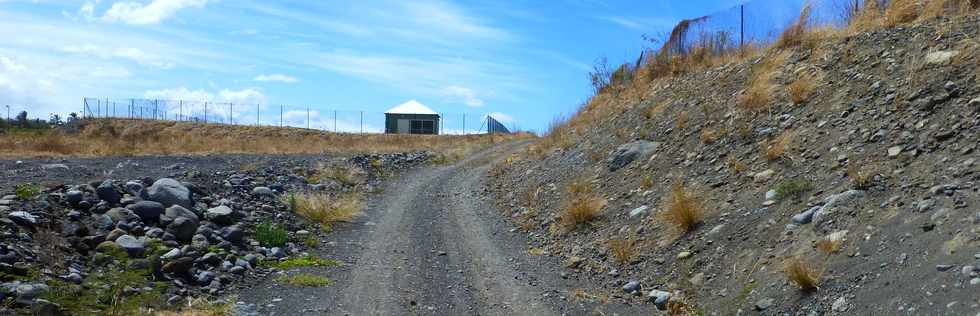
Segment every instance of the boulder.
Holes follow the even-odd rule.
[[[219,231],[219,235],[225,240],[234,244],[241,244],[244,238],[244,233],[242,229],[236,225],[225,227]]]
[[[144,195],[144,187],[142,183],[135,181],[130,181],[125,183],[126,192],[135,197],[143,197]]]
[[[662,310],[666,308],[669,301],[671,297],[672,293],[670,292],[659,290],[651,290],[647,296],[649,301],[653,302],[657,307],[657,308]]]
[[[134,212],[129,209],[121,208],[113,208],[105,213],[113,222],[121,222],[141,218],[134,213]]]
[[[163,204],[153,201],[140,201],[126,207],[136,215],[145,223],[154,223],[159,221],[160,215],[164,213],[165,210]]]
[[[101,199],[113,205],[119,204],[122,196],[115,188],[111,180],[106,180],[99,185],[96,189],[97,196]]]
[[[146,246],[144,241],[130,235],[123,235],[116,239],[114,242],[127,252],[130,256],[135,258],[142,256],[145,251]]]
[[[191,192],[188,188],[176,180],[168,178],[164,178],[156,181],[146,191],[146,199],[153,201],[158,202],[167,207],[174,205],[179,205],[188,209],[193,207]]]
[[[926,64],[933,65],[945,65],[949,64],[952,58],[959,54],[959,52],[954,50],[949,50],[947,51],[937,51],[929,53],[925,56],[924,61]]]
[[[84,196],[82,192],[78,190],[70,190],[65,193],[66,200],[71,206],[76,207],[78,206],[79,202],[81,202],[82,201]]]
[[[205,216],[208,220],[214,223],[221,225],[232,225],[235,221],[234,211],[229,207],[225,205],[220,205],[220,206],[208,209]]]
[[[166,232],[171,234],[179,241],[186,242],[190,242],[198,228],[198,222],[194,220],[181,216],[174,219],[167,227]]]
[[[8,214],[8,218],[15,223],[24,227],[32,229],[37,223],[37,218],[33,215],[29,213],[22,211],[15,211]]]
[[[163,265],[162,270],[163,272],[180,275],[184,275],[188,274],[194,263],[194,259],[190,257],[181,257],[174,260]]]
[[[169,207],[165,210],[164,215],[172,219],[175,219],[179,217],[183,217],[189,219],[193,221],[197,224],[199,223],[199,218],[197,214],[179,205],[174,205]]]
[[[658,142],[639,140],[619,146],[613,153],[608,165],[609,171],[615,171],[628,165],[636,159],[650,154],[658,148],[662,144]]]

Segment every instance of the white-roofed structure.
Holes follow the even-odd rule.
[[[386,121],[385,126],[385,133],[392,134],[439,134],[440,130],[440,115],[431,109],[416,100],[410,100],[391,109],[385,112]]]

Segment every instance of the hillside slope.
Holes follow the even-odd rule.
[[[653,304],[657,297],[671,296],[662,307],[714,315],[751,314],[972,315],[980,311],[980,185],[980,154],[980,64],[977,16],[902,25],[896,28],[821,37],[820,42],[783,49],[770,49],[756,57],[599,94],[566,124],[558,126],[523,155],[515,155],[489,173],[502,210],[547,254],[565,259],[571,277],[592,281],[591,293],[635,304]],[[686,234],[664,216],[676,207],[703,210],[703,219]],[[805,263],[792,266],[817,279],[816,289],[803,290],[787,277],[786,264]],[[600,208],[595,219],[570,220],[567,211]]]

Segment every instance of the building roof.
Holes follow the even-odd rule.
[[[389,114],[418,114],[435,115],[439,115],[429,108],[415,100],[411,100],[389,110],[384,113]]]

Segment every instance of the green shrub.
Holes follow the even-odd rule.
[[[15,194],[19,200],[28,200],[32,199],[40,194],[40,187],[35,185],[24,183],[26,184],[21,184],[16,186],[15,190]]]
[[[287,241],[287,231],[278,225],[268,222],[264,222],[256,227],[256,238],[263,246],[270,247],[279,247],[285,245]]]
[[[796,179],[792,180],[785,180],[779,183],[775,188],[777,200],[782,201],[790,198],[797,199],[801,199],[806,192],[811,190],[812,186],[808,180],[802,179]]]
[[[316,236],[311,234],[311,235],[304,239],[304,243],[307,247],[311,248],[315,248],[319,246],[320,242],[320,241]]]

